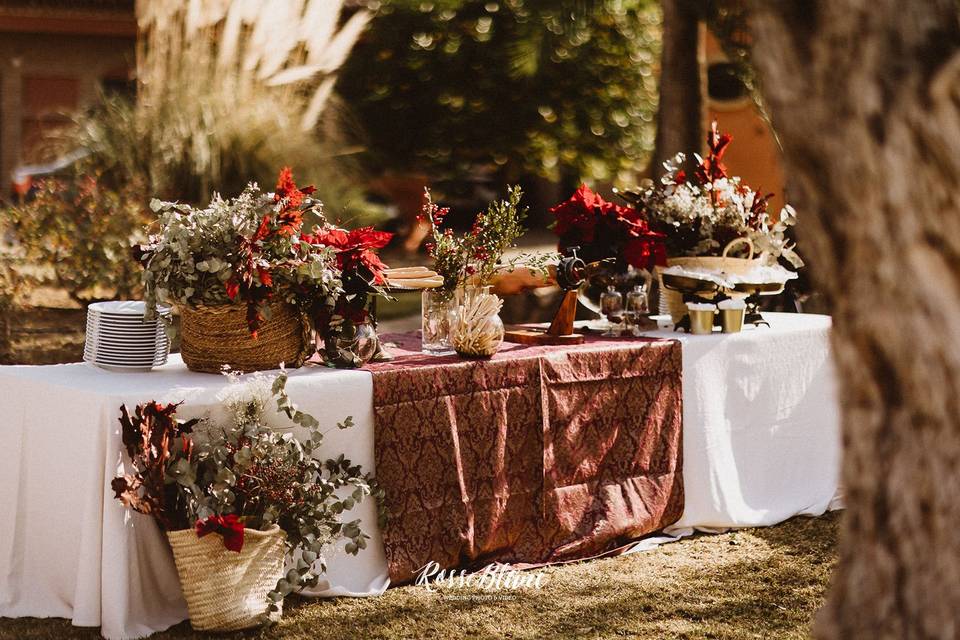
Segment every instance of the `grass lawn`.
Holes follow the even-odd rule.
[[[701,535],[648,552],[547,569],[543,589],[515,592],[511,600],[491,601],[478,591],[444,589],[435,592],[414,586],[392,589],[379,599],[289,600],[282,623],[270,629],[216,637],[304,640],[378,638],[640,638],[645,639],[692,638],[808,638],[813,614],[822,603],[834,563],[839,512],[818,519],[796,518],[776,527],[746,530],[720,535]],[[0,639],[98,639],[97,630],[78,629],[63,620],[1,619]],[[192,631],[186,622],[152,638],[167,640],[208,637]]]

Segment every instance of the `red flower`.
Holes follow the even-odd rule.
[[[292,171],[289,167],[284,167],[279,174],[274,194],[274,201],[282,204],[277,218],[281,225],[278,231],[282,234],[290,235],[296,232],[301,226],[303,213],[300,209],[305,197],[315,192],[315,188],[311,186],[302,188],[297,187],[293,178]]]
[[[662,234],[651,232],[643,210],[608,202],[582,184],[575,194],[567,201],[551,209],[557,220],[553,230],[560,238],[559,247],[561,251],[574,245],[581,248],[581,257],[589,262],[611,257],[621,258],[627,265],[648,269],[657,264],[665,264],[666,252]]]
[[[636,268],[651,270],[656,265],[666,266],[666,254],[665,235],[654,232],[649,232],[630,239],[627,243],[624,250],[624,258],[627,264]]]
[[[598,220],[597,216],[608,203],[585,185],[581,185],[570,199],[548,210],[556,217],[554,231],[561,239],[561,244],[566,246],[592,242],[595,236]],[[575,235],[575,241],[571,243],[564,243],[562,239],[571,235]]]
[[[382,271],[388,267],[380,259],[375,250],[385,247],[393,237],[393,233],[378,231],[371,227],[366,227],[349,231],[335,228],[331,228],[320,233],[302,237],[305,241],[331,247],[336,250],[337,266],[342,272],[349,273],[363,268],[369,271],[375,284],[385,284],[385,279]]]
[[[230,514],[225,516],[211,516],[203,520],[198,520],[195,525],[195,529],[197,537],[203,537],[210,533],[217,533],[221,535],[223,539],[224,545],[228,550],[240,553],[244,543],[244,528],[243,524],[235,514]]]
[[[756,227],[760,225],[764,215],[767,211],[769,204],[769,199],[773,197],[774,193],[769,193],[765,195],[762,194],[762,189],[758,188],[750,208],[750,217],[747,223],[752,227]]]
[[[702,185],[727,177],[727,167],[722,163],[722,159],[733,138],[729,133],[720,134],[717,121],[713,121],[707,139],[709,151],[707,157],[702,160],[696,171],[696,176]]]
[[[260,284],[266,287],[272,287],[272,276],[269,270],[262,267],[258,267],[257,270],[258,277]]]
[[[235,300],[239,293],[240,285],[232,278],[225,283],[226,292],[230,300]]]

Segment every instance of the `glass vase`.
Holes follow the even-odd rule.
[[[329,366],[339,368],[353,368],[362,366],[371,360],[378,350],[379,344],[379,338],[372,322],[366,321],[355,323],[345,323],[337,332],[333,332],[323,337],[323,344],[319,346],[325,363]]]
[[[465,290],[459,309],[452,335],[452,344],[457,354],[470,358],[490,358],[496,353],[503,341],[504,335],[504,326],[499,314],[503,300],[490,292],[490,287],[475,287]]]
[[[422,352],[437,355],[454,354],[451,338],[451,329],[456,319],[457,313],[457,298],[453,292],[440,288],[422,290],[422,306],[421,329],[422,339],[421,348]]]

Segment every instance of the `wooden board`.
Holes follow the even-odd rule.
[[[584,341],[584,335],[575,333],[563,335],[554,335],[550,334],[544,329],[539,329],[521,328],[520,327],[508,329],[505,333],[505,340],[512,343],[534,345],[569,345],[582,344]]]

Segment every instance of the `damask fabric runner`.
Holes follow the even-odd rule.
[[[507,562],[516,565],[550,563],[594,556],[614,549],[631,539],[658,530],[678,520],[683,512],[681,347],[676,341],[605,341],[597,338],[577,347],[529,347],[508,344],[489,362],[420,354],[417,334],[383,335],[396,360],[367,366],[373,374],[376,474],[386,493],[389,518],[383,534],[391,582],[398,584],[413,580],[420,568],[432,560],[444,568],[478,568],[491,562]]]

